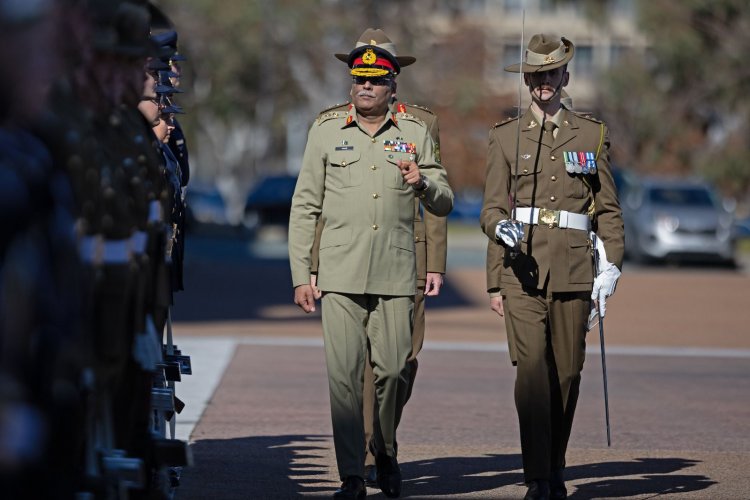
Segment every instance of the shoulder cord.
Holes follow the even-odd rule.
[[[596,210],[596,201],[594,195],[594,191],[591,185],[587,176],[583,176],[583,181],[589,188],[591,195],[591,202],[587,211],[587,214],[593,222],[595,218]],[[598,161],[602,146],[603,146],[604,134],[604,125],[603,122],[600,126],[600,139],[599,144],[597,148],[595,159]]]

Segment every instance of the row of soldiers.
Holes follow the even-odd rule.
[[[175,415],[183,406],[175,394],[175,382],[190,371],[189,359],[172,343],[170,309],[175,292],[182,289],[182,260],[184,252],[184,192],[190,175],[184,137],[175,116],[183,111],[174,101],[179,86],[181,57],[173,24],[157,7],[145,0],[0,0],[0,123],[0,491],[9,498],[168,498],[178,483],[180,467],[189,463],[189,448],[174,437]]]

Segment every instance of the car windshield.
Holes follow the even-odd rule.
[[[676,188],[659,187],[650,189],[649,198],[652,203],[662,205],[681,205],[707,207],[712,207],[714,204],[711,195],[708,190],[698,187],[693,188],[689,187]]]

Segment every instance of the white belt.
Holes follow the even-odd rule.
[[[523,207],[517,207],[515,215],[517,220],[526,224],[531,224],[546,225],[550,227],[568,228],[586,231],[590,231],[590,219],[588,215],[569,212],[564,210],[553,210],[541,208]]]
[[[141,254],[145,251],[147,240],[147,235],[143,232],[139,231],[132,234],[130,238],[118,240],[105,240],[101,235],[89,236],[82,238],[80,244],[79,251],[82,261],[89,263],[118,264],[129,262],[133,255],[137,255]]]

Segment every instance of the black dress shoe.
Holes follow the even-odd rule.
[[[365,476],[364,478],[366,486],[371,487],[377,487],[377,469],[375,465],[365,465]]]
[[[402,475],[396,458],[387,456],[385,453],[376,455],[377,479],[377,485],[386,496],[390,498],[396,498],[400,496],[401,490]]]
[[[340,488],[334,493],[333,498],[343,500],[357,500],[366,498],[366,488],[363,479],[357,476],[348,476],[343,482]]]
[[[401,484],[402,478],[399,466],[395,457],[390,457],[384,452],[379,451],[375,444],[375,440],[371,439],[368,446],[370,451],[375,458],[376,464],[376,477],[377,485],[386,496],[390,498],[396,498],[400,496],[401,490]]]
[[[567,490],[565,486],[563,474],[563,469],[558,469],[553,471],[549,482],[550,492],[550,500],[565,500],[567,497]]]
[[[535,480],[527,483],[528,489],[526,494],[523,500],[550,500],[550,495],[549,482],[546,480]]]

